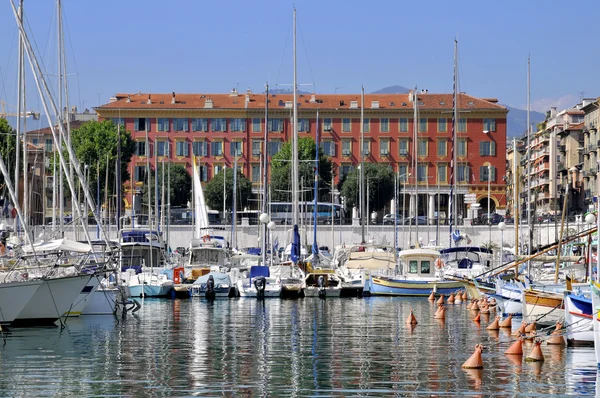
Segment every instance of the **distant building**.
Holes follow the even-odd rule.
[[[292,94],[269,94],[269,141],[265,148],[264,139],[266,98],[264,94],[240,93],[235,89],[227,94],[117,94],[107,103],[95,109],[101,119],[111,119],[131,131],[138,147],[129,168],[133,181],[126,184],[129,195],[143,184],[146,177],[146,158],[150,156],[151,168],[155,167],[155,160],[179,163],[191,170],[193,155],[197,160],[202,181],[207,181],[221,172],[223,168],[233,166],[234,157],[238,157],[238,167],[257,187],[260,180],[260,163],[262,155],[273,156],[292,135]],[[415,157],[413,146],[413,94],[365,94],[364,115],[364,152],[366,162],[387,163],[402,176],[411,175],[408,185],[418,182],[421,196],[419,203],[434,203],[434,194],[441,192],[440,209],[447,209],[451,170],[453,94],[430,94],[425,90],[417,95],[418,121],[417,170],[413,170],[412,162]],[[506,136],[506,108],[498,104],[496,99],[477,98],[461,93],[458,97],[459,116],[456,125],[458,139],[456,144],[457,162],[453,170],[458,186],[460,214],[466,217],[464,194],[475,193],[483,211],[505,208]],[[316,137],[317,128],[320,134],[320,145],[333,163],[337,181],[360,163],[360,123],[361,99],[359,94],[303,94],[298,96],[299,137]],[[492,204],[488,205],[488,181]],[[315,122],[318,108],[319,112],[319,127]],[[406,186],[407,197],[412,192]]]

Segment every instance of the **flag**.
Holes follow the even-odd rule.
[[[300,247],[301,243],[298,227],[299,226],[295,225],[294,224],[290,258],[295,265],[298,261],[299,261],[301,253]]]

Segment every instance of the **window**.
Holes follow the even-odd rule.
[[[349,140],[342,140],[342,156],[347,157],[351,155],[351,141]]]
[[[260,118],[253,118],[252,121],[252,131],[255,132],[260,132],[261,130],[261,123],[262,123]]]
[[[169,118],[158,118],[157,121],[157,131],[164,132],[168,132],[169,130]]]
[[[343,118],[342,123],[342,132],[350,132],[351,130],[351,119],[349,118]]]
[[[389,140],[381,140],[380,143],[380,155],[383,156],[388,156],[389,154],[389,144],[390,144]]]
[[[407,183],[408,181],[408,164],[406,164],[402,163],[404,164],[399,164],[399,172],[400,182],[403,183]]]
[[[419,139],[418,142],[418,156],[422,157],[426,157],[428,153],[428,140],[426,139]]]
[[[157,156],[161,157],[167,156],[169,156],[168,151],[168,143],[165,141],[158,141],[156,142]]]
[[[187,141],[177,141],[176,144],[176,156],[181,157],[187,157],[189,154],[189,146]]]
[[[370,132],[370,119],[368,118],[364,118],[363,121],[363,132],[367,133]]]
[[[236,142],[231,142],[230,145],[230,155],[233,156],[241,156],[242,154],[242,142],[238,142],[240,141]]]
[[[323,123],[323,131],[332,131],[332,119],[330,118],[324,118]]]
[[[431,269],[430,265],[430,261],[421,261],[421,274],[429,274]]]
[[[135,166],[134,171],[134,177],[135,181],[139,182],[141,181],[142,182],[145,180],[146,176],[146,167],[144,166]]]
[[[187,132],[188,128],[189,122],[187,118],[175,118],[174,120],[173,118],[174,130],[177,131],[182,131]]]
[[[224,166],[222,165],[215,165],[213,166],[214,170],[214,174],[213,177],[219,174],[223,171],[224,171]]]
[[[192,119],[192,131],[196,131],[207,132],[208,130],[208,119],[204,118],[196,118]]]
[[[389,132],[389,119],[387,118],[381,118],[380,121],[380,132]]]
[[[402,132],[408,132],[408,119],[406,118],[400,118],[399,121],[399,131]]]
[[[484,131],[495,132],[496,130],[496,120],[493,118],[485,118],[483,121],[483,129]]]
[[[480,169],[480,182],[495,182],[495,180],[496,168],[492,166],[490,167],[488,172],[488,166],[481,166]]]
[[[419,183],[428,181],[427,180],[428,170],[428,164],[426,163],[418,163],[417,168],[417,179]]]
[[[146,151],[147,145],[146,147],[146,142],[145,140],[143,141],[136,141],[136,146],[135,155],[140,156],[146,156]]]
[[[223,142],[219,141],[214,141],[212,144],[212,148],[211,152],[212,156],[223,156]]]
[[[399,156],[403,156],[404,157],[408,156],[408,152],[409,140],[407,139],[402,139],[400,140],[399,141]]]
[[[491,141],[483,141],[481,142],[480,143],[480,156],[495,156],[496,154],[495,142]]]
[[[208,181],[208,166],[204,165],[200,165],[199,168],[199,172],[200,180],[203,182]]]
[[[335,142],[331,141],[325,141],[322,143],[323,147],[323,153],[327,156],[335,156],[335,151],[336,147]]]
[[[458,121],[458,132],[461,133],[467,132],[467,123],[466,118],[459,118]]]
[[[261,147],[262,149],[262,141],[257,140],[253,140],[252,143],[252,156],[259,157],[262,152]]]
[[[192,143],[193,147],[193,152],[194,156],[200,156],[204,157],[208,156],[208,142],[202,141],[196,141]]]
[[[37,138],[32,138],[31,143],[36,146],[38,145],[39,141],[39,139]]]
[[[279,152],[281,148],[281,141],[270,141],[268,144],[268,154],[269,156],[273,156]]]
[[[370,154],[370,141],[368,140],[363,140],[363,144],[362,142],[363,148],[363,156],[369,156]]]
[[[420,118],[419,121],[419,132],[427,132],[427,118]]]
[[[413,273],[414,274],[418,273],[418,261],[416,260],[410,260],[409,263],[409,273]]]
[[[216,119],[212,119],[212,131],[215,132],[226,132],[227,130],[227,120],[224,118],[214,118]]]
[[[310,126],[309,119],[299,119],[298,130],[300,132],[309,132],[310,128]]]
[[[251,175],[252,179],[252,182],[259,182],[260,180],[260,172],[261,170],[260,165],[252,165]]]
[[[134,131],[150,131],[150,120],[145,118],[138,118],[134,119]]]
[[[447,132],[447,119],[445,118],[439,118],[438,121],[438,132]]]
[[[447,141],[445,140],[438,140],[437,143],[437,156],[439,157],[443,157],[447,156]]]
[[[271,132],[282,132],[283,130],[283,119],[269,119],[268,124],[270,133]]]
[[[111,118],[112,122],[117,126],[125,126],[125,119],[123,118]]]
[[[469,166],[466,164],[458,164],[457,170],[456,181],[460,183],[467,183],[469,180]]]
[[[348,174],[352,172],[354,168],[352,165],[346,164],[342,164],[340,167],[340,178],[343,178]]]
[[[230,130],[233,132],[243,132],[246,130],[246,126],[245,119],[241,118],[234,118],[230,120]]]
[[[46,139],[45,142],[45,151],[48,152],[52,152],[53,150],[53,139]]]
[[[466,157],[467,155],[467,143],[466,139],[458,139],[457,142],[457,156],[462,157]]]
[[[437,169],[437,181],[440,182],[447,182],[447,165],[445,164],[438,164]]]

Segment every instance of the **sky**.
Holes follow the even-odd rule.
[[[261,93],[267,80],[272,88],[288,88],[293,80],[292,9],[296,6],[298,25],[297,53],[298,82],[301,90],[322,93],[359,93],[362,84],[367,93],[392,85],[428,89],[430,93],[452,92],[454,38],[459,42],[459,90],[480,97],[496,97],[501,103],[525,109],[527,102],[527,56],[531,55],[531,89],[532,109],[544,112],[552,106],[562,109],[573,106],[580,98],[600,96],[600,80],[594,66],[599,64],[600,53],[595,41],[600,2],[587,0],[574,3],[559,1],[414,1],[382,0],[378,1],[304,0],[295,2],[284,0],[226,1],[190,0],[163,1],[151,0],[62,0],[70,102],[82,109],[108,102],[110,95],[126,92],[174,92],[217,93],[228,92],[234,87]],[[26,27],[50,84],[55,88],[57,79],[56,0],[25,0]],[[7,102],[9,111],[16,111],[17,27],[9,0],[0,3],[0,100]],[[40,110],[41,104],[28,65],[27,90],[27,109]]]

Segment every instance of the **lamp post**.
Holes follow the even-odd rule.
[[[500,266],[503,262],[503,233],[506,228],[506,224],[503,221],[498,224],[498,228],[501,232],[501,236],[500,255]]]
[[[492,220],[491,205],[491,165],[488,165],[487,168],[488,174],[487,178],[488,182],[488,214],[489,234],[489,238],[490,246],[492,241],[491,233],[492,227],[491,229],[493,218]]]
[[[263,234],[265,235],[261,237],[261,246],[262,260],[263,264],[261,265],[266,265],[266,248],[267,246],[266,233]],[[262,213],[259,217],[260,222],[266,227],[266,225],[270,223],[270,218],[269,214],[265,213]],[[263,228],[261,228],[261,231],[267,231]]]
[[[592,271],[593,267],[592,260],[592,245],[593,241],[591,235],[589,237],[589,243],[588,247],[589,249],[587,257],[588,265],[588,276],[591,281],[592,277]],[[596,216],[592,213],[588,213],[585,217],[585,222],[588,224],[589,228],[593,228],[596,223]],[[597,254],[598,256],[598,251]]]
[[[273,254],[274,250],[273,243],[272,235],[273,231],[276,226],[275,222],[271,221],[267,223],[267,228],[269,231],[269,240],[271,247],[271,266],[273,263]]]

